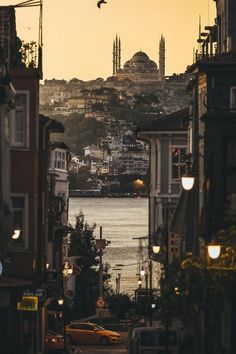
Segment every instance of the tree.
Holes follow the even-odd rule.
[[[130,298],[128,294],[118,294],[114,295],[110,294],[112,295],[108,295],[106,300],[107,300],[108,307],[112,314],[116,316],[119,320],[120,319],[124,318],[127,313],[135,307],[134,303]]]
[[[71,319],[74,319],[95,314],[96,302],[99,292],[98,286],[99,284],[99,276],[97,267],[99,263],[99,251],[95,247],[95,240],[94,231],[96,227],[96,223],[91,226],[85,221],[85,216],[81,210],[80,212],[76,217],[76,223],[75,228],[71,235],[70,242],[71,240],[70,249],[70,256],[74,256],[78,257],[77,264],[81,269],[80,273],[76,277],[76,295],[72,312]]]
[[[98,145],[100,138],[105,137],[106,128],[104,122],[99,122],[93,118],[85,119],[84,114],[71,114],[70,116],[66,117],[59,115],[54,118],[65,126],[65,131],[62,138],[65,143],[69,147],[71,151],[82,156],[83,152],[83,148],[87,145],[92,145],[90,144]],[[52,139],[56,140],[61,137],[57,134],[52,135]]]
[[[87,187],[87,181],[90,176],[89,167],[85,166],[81,166],[77,173],[70,171],[69,173],[70,189],[82,189]]]
[[[94,314],[96,309],[96,302],[99,296],[99,271],[98,267],[99,263],[99,250],[96,249],[95,244],[95,237],[94,233],[96,226],[95,222],[91,227],[85,220],[85,216],[81,210],[76,217],[76,223],[75,228],[70,237],[70,256],[78,257],[76,265],[81,269],[80,273],[76,276],[76,296],[74,300],[74,304],[70,316],[70,320],[88,316]],[[110,265],[106,264],[103,267],[103,287],[104,295],[110,292],[108,281],[110,277],[108,273]]]

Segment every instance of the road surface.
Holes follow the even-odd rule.
[[[101,347],[100,345],[94,346],[96,345],[86,345],[74,346],[74,353],[77,354],[120,354],[128,354],[126,346],[126,345],[121,344],[123,345],[112,345],[105,347]]]

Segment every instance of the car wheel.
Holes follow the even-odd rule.
[[[100,341],[100,345],[101,345],[105,346],[109,344],[109,339],[106,337],[101,337]]]
[[[72,337],[69,335],[66,336],[67,344],[72,344],[73,342]]]

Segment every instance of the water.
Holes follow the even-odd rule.
[[[103,236],[105,239],[111,241],[111,244],[107,247],[103,257],[104,262],[108,262],[111,267],[111,284],[114,289],[116,288],[115,281],[118,272],[121,272],[120,285],[120,291],[133,295],[134,291],[137,287],[137,274],[139,266],[141,260],[146,258],[146,245],[147,240],[139,240],[138,238],[148,235],[148,198],[71,198],[69,205],[69,221],[73,226],[75,223],[75,215],[82,210],[89,225],[96,223],[96,227],[95,232],[96,238],[100,238],[100,226],[102,226]],[[140,248],[141,244],[143,247],[143,256]],[[121,268],[121,270],[112,270],[112,268]],[[117,263],[124,266],[116,267]]]

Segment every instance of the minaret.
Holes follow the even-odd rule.
[[[121,69],[121,44],[120,37],[118,38],[117,34],[116,37],[114,41],[113,42],[113,72],[113,76],[116,75],[117,71]]]
[[[116,44],[115,45],[116,49],[115,53],[116,51],[116,71],[117,73],[118,65],[118,60],[119,54],[119,50],[118,46],[119,48],[118,37],[116,34]]]
[[[113,53],[112,51],[113,57],[113,77],[116,73],[116,54],[115,39],[113,42]]]
[[[165,79],[165,39],[163,35],[161,35],[161,38],[159,44],[159,67],[160,77],[163,82]]]
[[[120,38],[119,36],[118,47],[118,70],[122,69],[121,68],[121,43]]]

